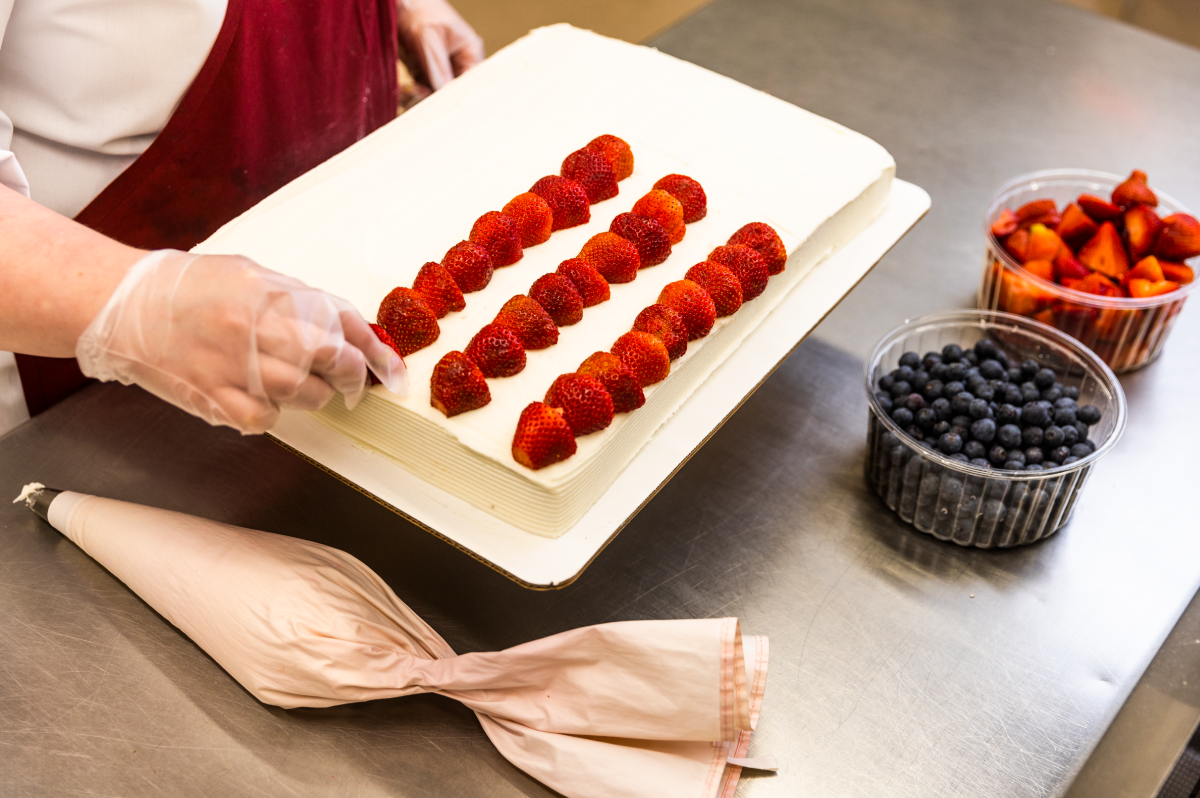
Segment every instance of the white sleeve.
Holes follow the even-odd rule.
[[[11,145],[13,126],[9,117],[0,109],[0,184],[19,192],[28,197],[30,196],[28,182],[23,171],[12,152],[8,149]],[[12,11],[14,0],[0,0],[0,46],[2,46],[4,34]]]

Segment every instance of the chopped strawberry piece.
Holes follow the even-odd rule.
[[[715,322],[716,314],[714,302],[702,286],[690,280],[684,279],[667,284],[660,293],[658,302],[677,311],[687,326],[689,340],[696,340],[705,336],[710,332]]]
[[[650,333],[660,340],[666,348],[670,359],[674,361],[686,353],[689,334],[687,324],[678,312],[662,304],[654,304],[643,309],[636,318],[631,328],[631,330]]]
[[[1177,213],[1166,217],[1162,220],[1164,224],[1155,247],[1154,254],[1162,260],[1177,262],[1183,261],[1200,254],[1200,221],[1188,214]]]
[[[1047,281],[1053,282],[1054,278],[1054,268],[1052,262],[1045,260],[1033,260],[1024,264],[1024,268],[1027,272]]]
[[[512,446],[512,455],[517,462],[530,469],[537,470],[570,457],[576,452],[577,446],[571,427],[563,417],[563,412],[540,402],[533,402],[523,410],[517,424]]]
[[[452,247],[446,254],[441,262],[464,294],[481,290],[489,284],[495,269],[490,256],[485,248],[471,241],[462,241]]]
[[[999,273],[1000,277],[999,305],[1002,310],[1022,316],[1031,316],[1049,304],[1054,298],[1054,294],[1042,288],[1021,274],[1006,268],[1001,268]]]
[[[491,399],[490,392],[483,374],[476,364],[462,352],[452,351],[442,357],[434,368],[431,378],[431,405],[448,417],[453,416],[488,405]]]
[[[632,213],[658,222],[667,233],[671,244],[678,244],[683,238],[686,232],[686,227],[683,220],[684,216],[683,207],[679,201],[666,191],[656,189],[649,192],[637,201],[632,209]]]
[[[1081,279],[1090,274],[1090,270],[1073,255],[1069,247],[1064,247],[1053,261],[1055,278],[1059,280],[1068,279]]]
[[[399,349],[391,337],[383,327],[375,323],[369,323],[369,326],[381,342],[388,346],[399,355]]]
[[[707,260],[726,266],[740,281],[743,293],[743,301],[752,301],[765,291],[770,277],[768,266],[762,257],[756,250],[744,245],[725,245],[715,248],[709,255]]]
[[[683,220],[686,224],[691,224],[705,218],[707,211],[707,199],[705,191],[699,182],[687,176],[679,174],[670,174],[656,181],[652,188],[665,191],[670,194],[682,204],[684,213]]]
[[[1092,239],[1079,250],[1077,258],[1089,268],[1115,280],[1119,280],[1129,268],[1128,257],[1119,234],[1112,222],[1104,222]]]
[[[584,302],[579,292],[568,278],[558,273],[549,273],[538,278],[531,287],[529,296],[542,306],[557,326],[568,326],[578,323],[583,317]]]
[[[640,267],[644,268],[658,265],[665,261],[671,252],[671,243],[669,234],[657,221],[628,212],[617,215],[611,223],[609,231],[631,242],[637,248],[640,258]]]
[[[531,187],[530,192],[541,196],[552,210],[552,230],[556,231],[586,224],[590,219],[590,205],[586,191],[583,186],[572,180],[556,175],[550,175],[540,179]]]
[[[661,341],[652,334],[638,331],[631,331],[618,338],[611,349],[612,353],[618,356],[629,369],[642,388],[654,384],[666,378],[670,370],[670,359],[666,348]]]
[[[475,363],[485,377],[498,378],[509,377],[521,372],[525,368],[527,360],[524,347],[518,335],[507,327],[496,324],[489,324],[483,326],[472,339],[464,351],[465,355]]]
[[[1160,261],[1160,266],[1164,274],[1164,278],[1181,284],[1186,284],[1191,283],[1194,279],[1194,272],[1192,268],[1184,264],[1166,261]]]
[[[741,282],[729,268],[721,264],[710,261],[705,261],[691,267],[684,277],[702,286],[712,298],[717,316],[722,317],[731,315],[739,309],[743,303],[743,295]]]
[[[756,222],[747,224],[734,233],[727,242],[730,245],[746,245],[758,252],[767,265],[770,275],[774,276],[784,271],[787,259],[787,252],[782,240],[775,229],[764,223]]]
[[[502,209],[503,213],[513,219],[516,225],[522,247],[528,248],[545,242],[552,235],[553,213],[550,207],[543,198],[533,192],[526,192],[516,196]]]
[[[377,320],[393,341],[395,350],[402,356],[407,356],[435,342],[440,334],[437,317],[418,292],[410,288],[399,287],[394,289],[384,298],[378,310]]]
[[[631,282],[635,279],[642,262],[637,246],[629,240],[613,232],[602,232],[591,237],[582,247],[578,259],[598,272],[608,283],[619,284]]]
[[[1055,230],[1068,246],[1077,248],[1088,241],[1097,231],[1099,225],[1077,204],[1071,203],[1062,211],[1062,218]]]
[[[1061,218],[1058,213],[1056,203],[1050,199],[1038,199],[1021,206],[1015,213],[1019,227],[1028,227],[1037,222],[1052,227],[1056,225]]]
[[[613,165],[603,153],[587,148],[583,148],[568,155],[563,161],[560,171],[561,175],[580,184],[584,189],[591,205],[617,196],[619,191]]]
[[[1124,214],[1124,236],[1130,259],[1136,261],[1140,260],[1154,251],[1157,240],[1164,225],[1154,209],[1148,205],[1138,204],[1127,209]]]
[[[465,300],[461,290],[448,270],[437,262],[428,262],[419,271],[413,283],[413,289],[419,293],[438,318],[442,318],[450,312],[462,311],[465,307]]]
[[[1054,326],[1055,322],[1054,310],[1047,308],[1033,315],[1031,318],[1049,326]]]
[[[1106,221],[1114,221],[1122,217],[1123,212],[1121,208],[1099,197],[1087,194],[1078,196],[1077,203],[1089,217],[1099,223]]]
[[[498,268],[514,264],[523,257],[520,234],[515,221],[510,217],[498,211],[489,211],[476,220],[469,236],[469,240],[485,248],[492,260],[493,265]]]
[[[1130,296],[1134,298],[1145,298],[1157,296],[1173,292],[1179,288],[1179,284],[1165,279],[1154,282],[1143,279],[1129,279],[1128,284]]]
[[[1158,203],[1158,199],[1154,192],[1149,188],[1146,174],[1139,170],[1134,170],[1128,178],[1114,189],[1112,193],[1112,204],[1127,209],[1138,204],[1156,207]]]
[[[609,352],[596,352],[585,360],[579,367],[578,372],[597,379],[605,388],[612,397],[614,413],[630,412],[642,406],[645,402],[644,392],[634,375],[619,357]]]
[[[1010,235],[1018,229],[1019,223],[1016,215],[1010,208],[1003,208],[997,218],[992,224],[990,229],[993,235],[998,239],[1002,239],[1006,236]]]
[[[556,271],[570,280],[582,298],[584,307],[591,307],[606,301],[610,298],[610,290],[608,281],[594,268],[577,257],[563,261]]]
[[[503,305],[493,323],[509,328],[515,333],[526,350],[537,350],[547,348],[558,341],[558,329],[551,318],[539,303],[524,295],[516,295]]]
[[[1007,253],[1011,256],[1019,263],[1024,263],[1026,259],[1026,255],[1029,245],[1029,232],[1025,229],[1020,229],[1002,240],[1002,244]]]
[[[613,400],[601,382],[590,376],[577,373],[569,373],[557,377],[548,390],[545,399],[545,404],[553,408],[559,408],[575,436],[582,436],[603,430],[612,423],[614,412]]]
[[[1065,246],[1061,239],[1054,230],[1041,223],[1035,223],[1029,227],[1029,243],[1025,254],[1026,261],[1040,260],[1053,261]]]
[[[1122,293],[1119,287],[1111,280],[1100,272],[1094,272],[1070,287],[1083,292],[1102,296],[1117,297]]]
[[[1152,255],[1141,260],[1124,276],[1123,281],[1127,283],[1131,280],[1138,279],[1153,282],[1161,281],[1165,279],[1163,270],[1157,258]]]
[[[604,134],[594,139],[586,145],[588,149],[596,150],[604,154],[612,166],[617,180],[623,180],[631,175],[634,168],[634,157],[629,144],[618,137],[612,135]]]

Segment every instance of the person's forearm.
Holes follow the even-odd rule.
[[[73,357],[76,341],[118,285],[126,272],[145,252],[117,242],[41,206],[4,186],[0,186],[0,350],[56,357]]]

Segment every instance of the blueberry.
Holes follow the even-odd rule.
[[[1071,407],[1056,407],[1053,413],[1053,422],[1060,427],[1073,424],[1077,421],[1077,413],[1075,409]]]
[[[966,350],[963,354],[963,360],[969,363],[973,366],[978,365],[979,359],[975,352],[972,350]]]
[[[1064,396],[1052,402],[1055,409],[1070,408],[1077,411],[1078,407],[1077,402],[1072,398]]]
[[[969,462],[967,456],[961,453],[954,453],[956,454],[950,455],[949,459],[962,462]]]
[[[1003,446],[997,445],[991,448],[988,453],[988,457],[991,462],[996,465],[1002,465],[1007,461],[1008,453],[1006,449]]]
[[[999,427],[996,434],[996,439],[999,444],[1009,449],[1013,449],[1021,445],[1021,429],[1014,424],[1006,424]]]
[[[965,379],[969,380],[973,376],[981,376],[977,367],[975,366],[970,366],[967,371]]]
[[[1018,367],[1011,367],[1007,369],[1008,380],[1009,382],[1018,384],[1023,381],[1023,375],[1021,369]]]
[[[961,361],[963,357],[963,350],[958,344],[948,344],[943,347],[942,353],[943,361],[949,363],[955,363]]]
[[[970,405],[974,398],[973,394],[963,391],[951,397],[951,408],[956,415],[964,415],[968,414]]]
[[[941,420],[936,422],[934,426],[931,429],[931,434],[938,436],[947,432],[952,428],[949,422],[944,420]]]
[[[930,405],[936,414],[939,421],[948,420],[953,417],[953,413],[951,409],[951,404],[949,400],[945,398],[934,398]]]
[[[1000,409],[1000,404],[995,401],[988,402],[989,413],[988,418],[995,418]]]
[[[1090,426],[1099,422],[1101,418],[1101,411],[1091,404],[1080,406],[1077,412],[1078,420]]]
[[[967,427],[955,425],[952,425],[948,431],[950,433],[959,436],[965,440],[969,434],[969,428]]]
[[[966,363],[956,362],[947,365],[946,375],[948,380],[955,381],[961,381],[966,378],[969,367]]]
[[[1077,443],[1070,447],[1070,452],[1072,456],[1082,459],[1088,456],[1092,453],[1092,449],[1084,442]]]
[[[1043,427],[1049,425],[1050,419],[1049,414],[1044,406],[1036,402],[1029,402],[1022,407],[1021,416],[1022,425]]]
[[[1056,373],[1052,370],[1048,368],[1042,368],[1037,371],[1032,380],[1036,387],[1040,390],[1044,390],[1053,386],[1057,379]]]
[[[1071,456],[1070,449],[1066,446],[1061,445],[1052,449],[1048,454],[1049,458],[1059,463],[1064,463]]]
[[[1097,444],[1089,438],[1083,441],[1086,445],[1090,446],[1093,453],[1098,448]]]
[[[951,399],[959,393],[965,392],[965,385],[960,381],[951,381],[944,384],[943,395],[946,399]]]
[[[1007,470],[1015,470],[1019,471],[1024,469],[1024,462],[1014,460],[1010,460],[1005,462],[1002,467]]]
[[[901,366],[891,372],[892,376],[898,381],[912,382],[915,372],[913,368],[909,366]]]
[[[1079,391],[1078,387],[1072,386],[1067,386],[1063,388],[1063,393],[1064,397],[1074,400],[1079,400]]]
[[[1022,404],[1040,399],[1040,390],[1031,382],[1026,382],[1019,385],[1023,399]]]
[[[1050,460],[1045,460],[1042,464],[1044,469],[1048,470],[1059,467],[1060,463]]]
[[[1008,512],[1008,508],[1002,501],[995,499],[990,499],[984,503],[983,510],[983,520],[985,524],[990,526],[999,524],[1004,520]]]
[[[937,363],[927,366],[927,370],[930,374],[931,378],[944,381],[947,377],[947,366],[939,361]]]
[[[987,418],[989,411],[988,403],[984,399],[976,398],[969,403],[968,414],[971,418],[977,420]]]
[[[1038,446],[1043,443],[1044,434],[1042,428],[1035,426],[1030,426],[1022,429],[1022,444],[1027,447],[1032,446]]]
[[[1054,448],[1062,445],[1064,440],[1064,434],[1061,426],[1052,425],[1044,430],[1043,435],[1043,443],[1050,448]]]
[[[1043,471],[1044,469],[1043,465],[1039,463],[1030,463],[1025,466],[1023,470],[1028,471]]]
[[[890,414],[894,406],[890,395],[879,391],[875,396],[882,409],[887,413]]]
[[[1069,465],[1078,461],[1080,458],[1074,456],[1070,456],[1065,458],[1060,463],[1064,466]]]
[[[1076,429],[1079,441],[1086,440],[1088,436],[1088,425],[1081,420],[1077,420],[1073,426]]]
[[[994,359],[998,357],[999,352],[994,342],[984,337],[975,343],[974,348],[976,355],[982,359]]]
[[[914,412],[926,407],[926,403],[923,397],[917,393],[911,393],[906,399],[904,405]]]
[[[1040,397],[1043,400],[1053,402],[1061,398],[1062,394],[1061,387],[1053,386],[1042,391]]]
[[[911,381],[912,385],[922,386],[929,382],[931,378],[928,372],[923,369],[915,369],[913,377]]]
[[[979,375],[968,375],[964,381],[966,388],[966,390],[974,394],[977,390],[987,387],[987,381]]]
[[[998,424],[1015,424],[1019,422],[1021,416],[1021,412],[1020,408],[1010,403],[1001,404],[996,414],[996,420]]]
[[[945,454],[950,455],[956,454],[960,452],[963,446],[963,440],[961,436],[951,432],[947,432],[939,437],[937,443],[938,450]]]
[[[994,420],[987,418],[983,418],[973,422],[970,427],[971,436],[976,440],[986,444],[995,439],[997,431],[997,426]]]
[[[972,458],[969,462],[973,465],[983,468],[991,469],[991,463],[987,459],[981,458]]]
[[[930,403],[942,396],[944,385],[940,380],[932,379],[924,385],[922,392],[925,397]]]
[[[1041,367],[1039,363],[1033,359],[1026,359],[1021,364],[1022,374],[1025,380],[1031,380]]]
[[[965,443],[963,447],[963,453],[971,460],[981,458],[986,454],[987,450],[983,443],[977,440],[970,440]]]
[[[965,429],[970,427],[972,420],[968,415],[956,415],[952,417],[951,422],[952,426],[958,426]]]
[[[1011,449],[1008,454],[1008,462],[1018,462],[1023,466],[1026,461],[1025,455],[1023,451],[1019,449]]]
[[[889,392],[896,379],[889,374],[886,374],[878,380],[878,387],[880,390]]]
[[[923,442],[924,434],[922,430],[914,424],[905,428],[905,433],[915,440]]]
[[[913,424],[914,419],[914,413],[905,407],[897,407],[891,412],[891,417],[896,424],[902,428],[905,428]]]
[[[1062,425],[1063,439],[1063,445],[1068,446],[1068,447],[1078,442],[1079,438],[1078,429],[1073,425]]]
[[[924,430],[930,430],[937,422],[936,413],[930,408],[922,408],[917,411],[915,415],[915,421],[916,425]]]
[[[995,392],[993,388],[985,383],[972,391],[977,398],[987,402],[992,402],[995,398]]]
[[[1041,464],[1045,459],[1043,449],[1037,446],[1029,446],[1024,452],[1027,464]]]
[[[916,352],[909,351],[902,354],[899,360],[899,366],[906,366],[915,369],[919,367],[922,359]]]
[[[986,359],[981,362],[979,367],[981,376],[987,379],[999,379],[1007,377],[1007,371],[1003,365],[998,361],[994,359]]]
[[[923,367],[927,370],[932,371],[933,367],[942,363],[942,359],[940,353],[931,351],[926,353],[925,354],[921,361]]]
[[[907,395],[912,392],[911,384],[906,381],[900,380],[896,380],[892,385],[890,392],[892,396],[898,398]]]

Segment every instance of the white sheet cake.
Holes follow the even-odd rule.
[[[467,308],[442,318],[438,342],[406,358],[413,389],[402,399],[377,386],[352,413],[337,399],[315,416],[356,443],[384,453],[421,478],[528,532],[551,537],[563,534],[587,511],[661,425],[791,290],[803,290],[803,278],[816,265],[871,224],[888,202],[895,163],[883,148],[857,133],[716,74],[652,50],[560,25],[533,31],[352,148],[286,187],[216,233],[196,251],[242,253],[265,265],[347,298],[373,321],[380,301],[395,285],[410,285],[420,267],[466,237],[475,218],[504,204],[546,174],[557,174],[563,158],[600,134],[618,135],[632,145],[636,171],[619,184],[620,195],[592,206],[589,224],[557,232],[513,266],[497,269],[487,289],[466,295]],[[758,220],[778,230],[790,254],[785,271],[771,278],[767,291],[718,323],[707,337],[692,342],[664,381],[646,389],[646,405],[617,417],[607,430],[580,438],[574,457],[534,472],[513,461],[510,447],[520,412],[529,402],[541,400],[555,376],[572,371],[591,353],[608,349],[667,283],[677,280],[740,227]],[[556,346],[527,353],[527,367],[517,376],[488,380],[493,400],[486,407],[447,419],[430,405],[430,373],[445,352],[461,349],[507,300],[578,252],[583,244],[671,172],[698,179],[708,194],[708,215],[691,225],[666,262],[640,271],[635,282],[611,286],[611,300],[585,310],[582,322],[562,329]]]

